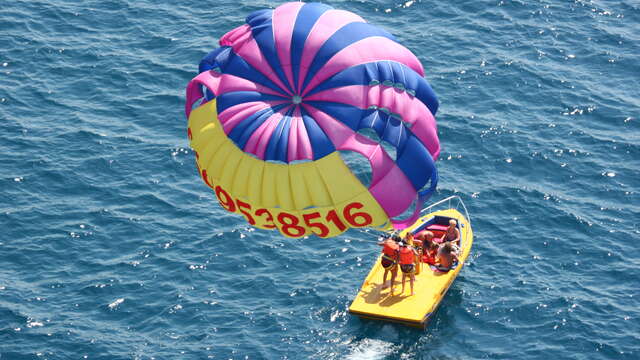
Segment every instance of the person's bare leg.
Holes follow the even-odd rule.
[[[402,287],[401,294],[404,294],[405,288],[405,283],[406,273],[403,272],[402,277]]]
[[[387,277],[389,270],[387,269],[384,270],[383,278],[382,289],[387,289],[385,288],[389,287],[386,282],[387,281]]]
[[[395,277],[396,279],[397,272],[397,268],[392,270],[391,271],[391,285],[390,283],[391,291],[390,289],[391,295],[394,295]]]

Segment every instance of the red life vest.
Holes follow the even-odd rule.
[[[433,265],[437,262],[436,261],[437,250],[425,250],[423,258],[423,262]]]
[[[400,264],[402,265],[413,264],[414,262],[414,255],[413,250],[407,247],[402,247],[400,250]]]
[[[399,246],[396,242],[386,241],[383,248],[382,252],[389,257],[393,259],[395,259]]]

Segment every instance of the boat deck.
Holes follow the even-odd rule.
[[[454,209],[448,209],[431,213],[422,217],[411,227],[399,234],[404,238],[407,231],[415,233],[427,227],[435,230],[436,235],[445,221],[452,218],[457,220],[461,236],[459,263],[455,268],[446,273],[442,273],[432,270],[428,264],[421,263],[420,273],[416,273],[414,287],[415,295],[410,296],[409,278],[406,279],[404,294],[400,292],[401,288],[402,273],[399,269],[395,281],[394,295],[391,295],[389,287],[382,289],[382,282],[384,270],[380,263],[379,257],[364,282],[359,292],[349,308],[350,313],[366,318],[397,322],[415,326],[424,327],[436,309],[452,283],[457,276],[470,252],[473,236],[469,221],[458,211]],[[390,274],[387,279],[389,283]]]

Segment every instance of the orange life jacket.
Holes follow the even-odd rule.
[[[408,247],[404,247],[400,249],[400,264],[402,265],[413,264],[414,262],[414,255],[413,251],[409,248]]]
[[[397,243],[388,241],[384,243],[384,246],[382,252],[389,257],[393,259],[395,259],[399,246]]]
[[[437,250],[425,250],[423,258],[423,262],[433,265],[436,263]]]

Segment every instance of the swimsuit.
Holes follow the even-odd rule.
[[[414,272],[415,271],[415,267],[414,264],[401,264],[401,271],[404,273],[410,274]]]
[[[392,259],[386,255],[383,255],[381,261],[381,265],[382,265],[384,269],[389,269],[396,265],[396,261],[393,259]]]
[[[437,266],[435,265],[430,265],[430,267],[433,271],[442,273],[446,273],[457,268],[458,264],[458,261],[454,261],[450,267]]]

